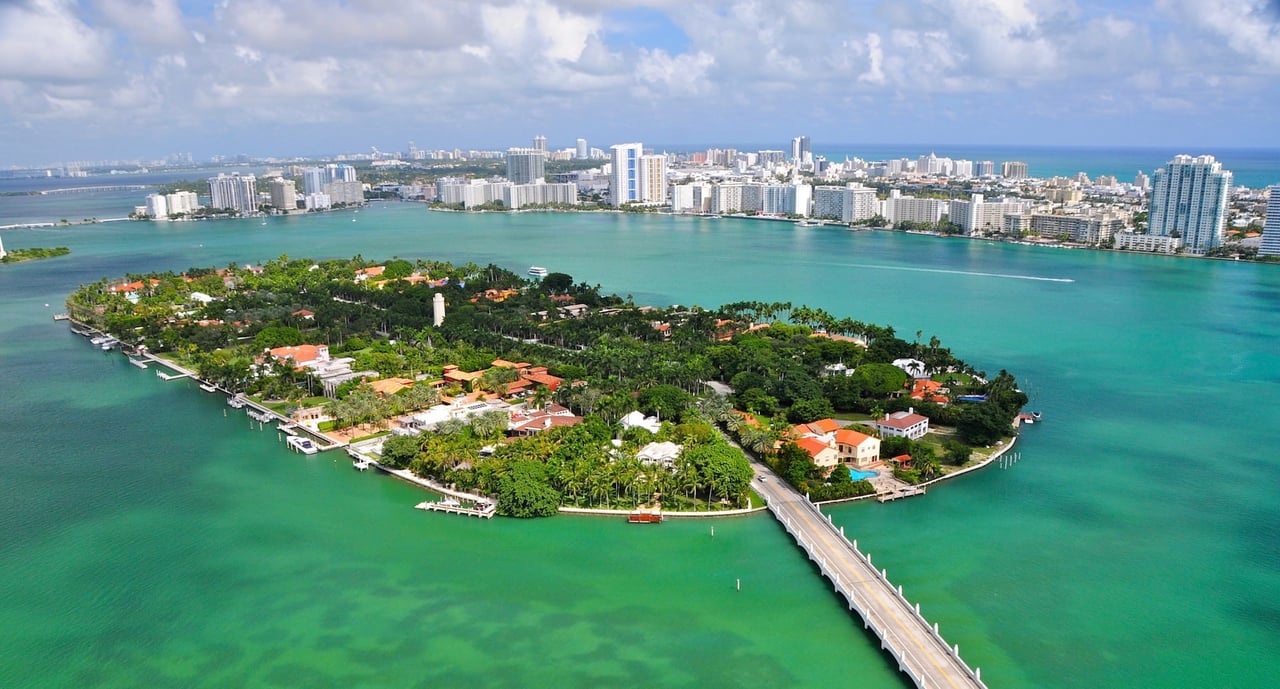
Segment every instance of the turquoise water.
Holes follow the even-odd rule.
[[[862,471],[851,468],[848,471],[852,480],[855,481],[871,478],[877,476],[877,472],[871,471]]]
[[[763,516],[700,525],[676,522],[639,530],[613,519],[561,518],[535,522],[465,520],[412,510],[422,494],[399,482],[353,471],[341,457],[296,455],[187,382],[166,382],[95,350],[48,318],[66,293],[83,282],[131,271],[259,261],[276,256],[422,256],[563,271],[644,302],[717,304],[739,299],[792,300],[894,327],[909,339],[934,335],[980,369],[1013,371],[1047,420],[1024,430],[1012,469],[988,468],[911,500],[842,506],[830,512],[994,687],[1264,686],[1280,673],[1280,462],[1271,450],[1280,440],[1265,411],[1279,407],[1280,270],[1270,266],[1064,250],[742,221],[590,214],[458,215],[387,203],[356,213],[281,219],[156,225],[129,223],[4,233],[6,246],[67,245],[72,256],[0,268],[0,678],[7,687],[389,687],[468,684],[476,686],[893,687],[905,684],[777,526]]]

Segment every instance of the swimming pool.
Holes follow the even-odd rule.
[[[851,480],[856,481],[871,478],[877,476],[877,472],[871,471],[861,471],[850,467],[849,472]]]

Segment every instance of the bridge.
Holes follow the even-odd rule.
[[[896,660],[900,671],[906,673],[920,689],[986,689],[979,669],[972,669],[960,658],[958,645],[953,647],[942,638],[936,624],[930,624],[920,613],[919,605],[912,606],[903,596],[901,587],[895,588],[887,578],[887,573],[874,567],[869,556],[859,550],[855,541],[846,540],[842,527],[837,528],[829,516],[767,469],[756,464],[758,479],[751,484],[765,499],[771,512],[848,603],[850,610],[857,611],[864,623],[880,640],[881,647]]]
[[[41,195],[69,193],[89,192],[106,191],[131,191],[144,190],[150,188],[155,185],[125,184],[117,185],[106,185],[75,187],[44,190],[37,192]]]

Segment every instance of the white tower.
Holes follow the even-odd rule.
[[[435,293],[433,297],[433,326],[438,327],[443,323],[445,316],[445,303],[443,294],[439,293]]]
[[[0,240],[0,259],[3,259],[7,254],[3,246],[2,240]]]

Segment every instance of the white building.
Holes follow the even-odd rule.
[[[1176,252],[1181,244],[1181,239],[1173,237],[1147,234],[1139,234],[1131,232],[1120,232],[1115,235],[1115,248],[1123,250],[1140,251],[1171,254]]]
[[[304,204],[308,210],[322,210],[330,208],[333,204],[328,194],[320,192],[305,194],[304,199]]]
[[[156,220],[167,220],[169,215],[168,206],[166,195],[156,193],[146,196],[146,211],[147,215]]]
[[[902,196],[899,190],[894,189],[889,192],[889,197],[883,203],[883,209],[882,214],[890,225],[900,222],[908,222],[930,224],[935,224],[939,222],[947,211],[947,203],[938,199],[917,198],[910,196]]]
[[[927,434],[929,427],[929,421],[927,417],[915,413],[913,408],[906,412],[898,412],[891,414],[886,414],[883,419],[876,420],[873,424],[877,431],[881,433],[882,437],[906,437],[917,440]]]
[[[1232,178],[1232,173],[1223,169],[1212,155],[1197,156],[1179,155],[1154,173],[1148,223],[1150,235],[1181,236],[1186,252],[1194,254],[1203,254],[1209,249],[1221,246]]]
[[[587,141],[583,138],[578,138],[576,141],[576,146],[575,157],[580,160],[588,159],[589,155],[589,151]]]
[[[610,191],[612,206],[619,207],[629,203],[642,201],[641,188],[641,159],[643,155],[643,144],[638,143],[619,144],[612,146],[612,166]]]
[[[667,181],[668,161],[666,155],[642,155],[640,161],[640,172],[639,199],[642,203],[663,205],[667,203]]]
[[[813,217],[834,219],[843,222],[853,222],[872,218],[880,211],[875,190],[856,183],[849,183],[844,187],[823,186],[815,187],[813,191]]]
[[[987,231],[1003,231],[1005,225],[1004,216],[1009,215],[1020,215],[1028,211],[1031,206],[1030,202],[1009,199],[999,199],[987,202],[981,194],[972,194],[970,201],[955,200],[949,201],[949,220],[960,227],[965,234],[972,234]]]
[[[167,206],[169,215],[189,214],[194,212],[200,208],[197,193],[190,191],[179,191],[166,195]]]
[[[573,183],[558,183],[548,184],[539,182],[531,184],[512,185],[506,186],[503,190],[503,202],[506,207],[514,210],[529,205],[562,204],[578,205],[577,185]]]
[[[1280,256],[1280,184],[1270,187],[1263,235],[1261,245],[1258,253],[1262,256]]]
[[[215,209],[229,209],[244,215],[249,215],[257,213],[257,201],[256,180],[253,175],[241,176],[238,172],[231,175],[221,174],[208,180],[210,188],[211,207]]]

